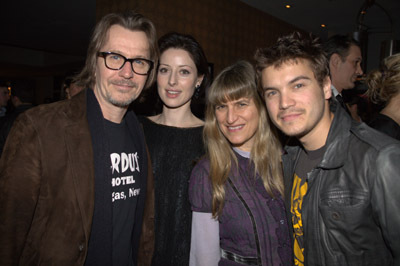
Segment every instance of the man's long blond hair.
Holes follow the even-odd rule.
[[[283,196],[283,185],[281,163],[281,147],[275,129],[271,127],[271,124],[267,115],[265,106],[257,91],[255,71],[251,64],[245,61],[240,61],[226,68],[218,75],[209,89],[207,96],[207,103],[203,136],[207,154],[210,161],[210,177],[212,185],[212,214],[215,219],[221,214],[224,205],[225,193],[225,187],[228,177],[232,170],[233,166],[238,167],[238,162],[230,144],[221,131],[218,125],[215,114],[216,105],[245,98],[252,99],[259,113],[259,119],[258,128],[254,138],[254,142],[251,152],[250,158],[255,167],[255,172],[259,174],[266,190],[272,197],[276,197],[278,192]],[[249,173],[249,175],[255,174],[256,173]]]

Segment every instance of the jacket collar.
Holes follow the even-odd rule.
[[[334,118],[331,125],[328,135],[326,143],[326,150],[322,160],[318,167],[329,169],[338,168],[344,165],[347,160],[349,147],[350,135],[350,131],[352,120],[343,108],[335,101],[331,101],[331,105],[330,106],[331,110],[334,114]]]
[[[65,144],[68,152],[68,156],[66,159],[70,168],[72,169],[72,173],[71,180],[74,184],[76,192],[78,205],[82,216],[83,225],[85,232],[86,239],[89,239],[91,228],[94,205],[94,177],[93,152],[87,117],[86,106],[87,90],[84,90],[69,100],[65,100],[65,104],[63,104],[60,111],[67,119],[63,119],[64,123]]]
[[[89,89],[84,89],[86,90],[83,90],[74,97],[72,99],[66,100],[68,104],[67,104],[65,110],[64,108],[64,113],[69,119],[72,123],[79,121],[83,118],[86,118],[86,104],[87,94]]]

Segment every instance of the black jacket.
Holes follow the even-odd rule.
[[[326,150],[321,162],[308,175],[308,190],[303,200],[302,215],[304,234],[304,245],[305,265],[309,266],[320,265],[335,266],[400,265],[400,142],[386,136],[370,128],[366,124],[353,121],[343,109],[338,107],[333,103],[334,118],[326,142]],[[288,219],[291,225],[290,201],[295,164],[298,158],[300,146],[286,146],[286,152],[283,156],[285,191]]]

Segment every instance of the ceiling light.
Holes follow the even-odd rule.
[[[284,6],[288,9],[291,8],[291,5],[286,5]]]
[[[327,26],[325,24],[321,24],[321,27],[324,28]]]

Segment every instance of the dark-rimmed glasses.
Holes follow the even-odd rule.
[[[97,55],[104,58],[105,65],[108,69],[115,70],[121,70],[127,61],[131,63],[132,71],[137,74],[140,75],[148,75],[152,68],[154,63],[150,60],[142,58],[133,58],[129,59],[124,56],[117,53],[111,52],[98,52]]]

